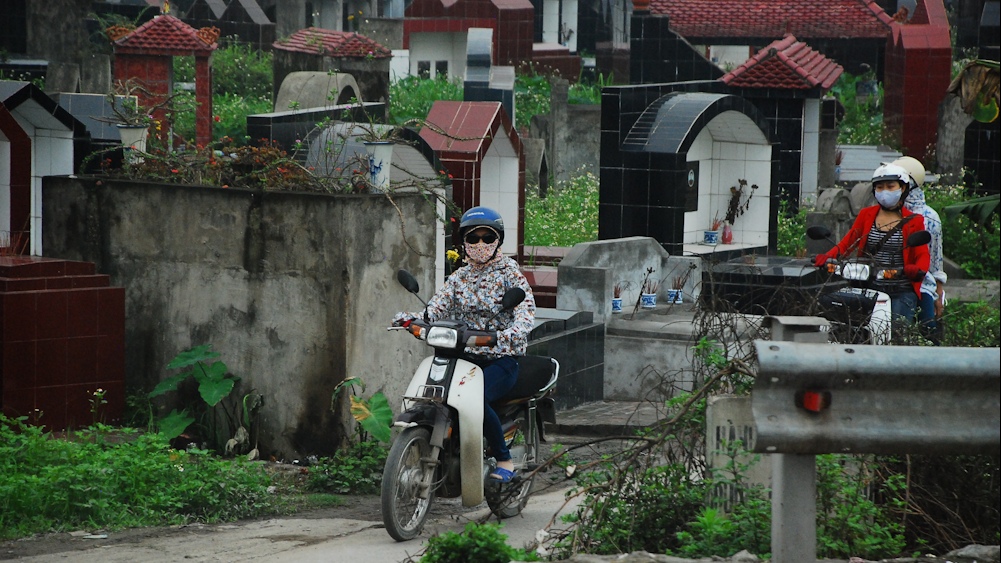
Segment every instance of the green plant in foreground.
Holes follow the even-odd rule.
[[[369,434],[381,442],[387,443],[391,442],[391,428],[393,413],[384,394],[376,391],[368,400],[354,394],[350,395],[351,404],[350,409],[352,415],[359,424],[360,428],[360,441],[364,442],[366,438],[365,433]],[[344,380],[335,387],[331,400],[331,411],[337,413],[337,401],[343,389],[347,388],[352,389],[358,384],[364,392],[364,384],[360,378],[350,377]]]
[[[384,445],[374,441],[365,441],[350,445],[346,450],[337,451],[331,458],[322,458],[309,468],[307,487],[310,491],[320,491],[341,494],[377,494],[381,486],[382,472],[388,451]]]
[[[505,543],[506,536],[500,532],[501,524],[469,522],[465,527],[462,533],[450,532],[431,537],[426,551],[419,561],[423,563],[508,563],[512,561],[540,561],[534,553],[509,546]]]
[[[173,525],[194,521],[208,522],[229,521],[283,512],[286,502],[267,491],[273,482],[261,464],[219,459],[203,451],[184,452],[169,449],[166,438],[159,434],[141,434],[133,430],[117,430],[115,441],[107,439],[108,428],[95,427],[72,432],[64,439],[57,439],[37,426],[28,425],[25,418],[11,419],[0,414],[0,539],[24,537],[36,533],[82,529],[119,529],[129,527]]]
[[[894,512],[903,512],[906,481],[906,476],[898,474],[879,480],[874,472],[872,456],[827,455],[817,456],[817,509],[818,555],[831,558],[861,557],[867,559],[876,559],[899,556],[905,546],[903,525],[894,516]],[[884,499],[881,503],[875,502],[877,497]]]
[[[158,424],[160,431],[168,440],[180,436],[197,419],[192,415],[201,410],[203,416],[202,437],[208,439],[216,451],[230,453],[240,453],[235,451],[237,447],[248,443],[252,415],[263,402],[260,395],[248,394],[233,409],[217,408],[223,400],[230,396],[240,378],[229,373],[226,364],[216,359],[221,354],[211,351],[211,345],[203,345],[181,352],[168,364],[167,369],[179,369],[190,368],[160,382],[148,396],[153,398],[175,390],[190,377],[197,383],[197,392],[203,403],[191,409],[174,410],[160,420]]]

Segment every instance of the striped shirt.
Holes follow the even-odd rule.
[[[872,256],[875,268],[890,269],[895,269],[900,273],[899,277],[889,280],[875,280],[871,282],[871,288],[889,294],[913,291],[911,284],[902,274],[904,265],[903,250],[903,234],[901,229],[895,229],[885,232],[880,230],[874,223],[867,238],[865,253]]]

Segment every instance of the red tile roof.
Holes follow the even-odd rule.
[[[770,44],[736,68],[722,77],[722,81],[733,87],[759,88],[808,89],[819,87],[825,90],[829,89],[843,72],[844,68],[790,35]]]
[[[874,0],[721,0],[651,0],[650,12],[669,16],[671,29],[690,41],[696,38],[781,38],[788,33],[805,40],[813,38],[888,38],[892,18],[884,12]]]
[[[115,53],[131,53],[166,52],[175,54],[204,53],[209,53],[217,48],[216,40],[218,33],[205,32],[211,28],[197,30],[172,15],[161,14],[137,28],[133,31],[115,41]]]
[[[370,56],[377,59],[391,58],[391,51],[368,37],[352,32],[337,31],[312,27],[294,32],[287,40],[280,40],[273,43],[273,48],[281,50],[344,58],[348,57],[365,58]]]
[[[498,102],[437,101],[433,105],[426,119],[430,127],[421,128],[420,136],[426,140],[431,148],[437,152],[468,153],[479,153],[489,147],[489,142],[503,122],[503,106]]]

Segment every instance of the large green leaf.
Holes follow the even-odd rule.
[[[199,386],[199,393],[204,401],[212,408],[217,404],[231,392],[235,383],[235,379],[223,379],[219,380],[213,379],[204,379]]]
[[[159,426],[160,432],[166,439],[170,440],[179,436],[186,430],[189,425],[193,423],[195,419],[189,415],[186,410],[178,412],[175,408],[171,413],[162,418],[159,422]]]
[[[999,212],[999,204],[1001,204],[1001,193],[988,196],[972,199],[965,202],[948,206],[944,208],[945,213],[951,217],[961,214],[965,215],[973,221],[980,225],[985,227],[989,225],[991,216]]]
[[[351,395],[351,414],[360,423],[364,430],[380,441],[387,443],[391,441],[391,424],[393,417],[393,413],[387,399],[383,393],[377,392],[367,401]]]
[[[199,362],[203,362],[220,356],[219,353],[211,351],[211,344],[204,345],[195,347],[180,353],[167,365],[167,369],[176,369],[192,365]]]
[[[150,398],[158,396],[170,391],[176,390],[178,385],[193,373],[190,370],[167,378],[160,382],[149,394]]]
[[[220,360],[211,364],[200,363],[194,370],[195,379],[201,384],[206,380],[213,381],[218,381],[226,378],[228,369],[225,363]]]

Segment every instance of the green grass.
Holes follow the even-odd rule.
[[[586,173],[567,182],[557,185],[544,200],[538,197],[537,191],[532,189],[526,190],[525,231],[525,244],[533,246],[572,246],[578,243],[598,240],[598,179],[594,174]]]
[[[294,473],[278,470],[271,463],[220,458],[206,451],[174,451],[161,435],[130,429],[117,429],[100,424],[57,437],[25,422],[25,418],[13,419],[0,415],[0,539],[14,539],[40,533],[81,529],[101,529],[116,530],[131,527],[174,525],[190,522],[220,522],[290,513],[302,509],[333,506],[343,503],[339,496],[324,491],[305,494],[305,478],[298,467]],[[370,464],[382,462],[368,455],[369,466],[353,465],[364,478],[360,492],[371,492],[370,481],[381,479]],[[347,492],[356,492],[351,481],[341,480]]]

